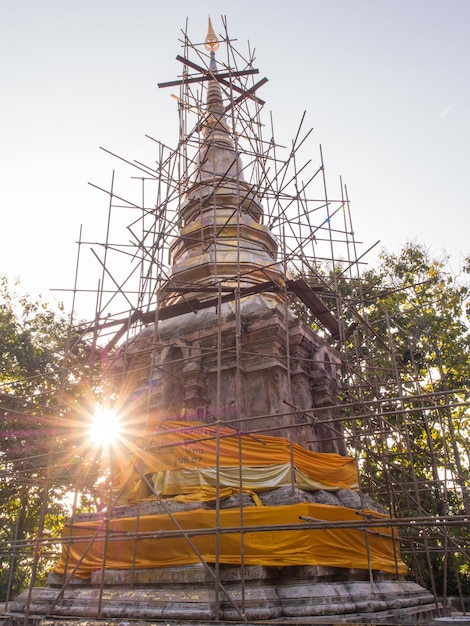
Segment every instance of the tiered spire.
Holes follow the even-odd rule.
[[[234,143],[226,120],[221,87],[216,77],[218,71],[215,54],[219,47],[219,43],[213,29],[212,24],[209,17],[208,31],[205,46],[210,53],[210,61],[209,68],[213,78],[208,84],[206,102],[206,112],[201,124],[202,128],[203,143],[198,156],[198,167],[195,179],[197,182],[211,180],[215,177],[219,176],[243,180],[241,159],[236,153]]]
[[[209,18],[208,30],[205,46],[210,54],[209,73],[205,112],[200,122],[201,144],[195,159],[196,169],[190,177],[192,181],[180,210],[181,224],[179,235],[170,246],[171,278],[164,289],[171,303],[180,299],[179,291],[191,289],[191,298],[207,299],[207,288],[221,284],[225,287],[248,287],[273,280],[277,284],[283,283],[284,277],[276,262],[277,244],[273,234],[261,224],[263,211],[254,189],[244,179],[242,162],[225,115],[226,108],[220,83],[217,77],[218,71],[215,56],[219,43]],[[204,286],[204,292],[198,291],[198,286]]]

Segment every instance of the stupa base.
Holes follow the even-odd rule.
[[[124,626],[130,619],[134,625],[164,622],[168,626],[198,626],[227,622],[232,626],[265,623],[312,624],[362,623],[367,624],[429,624],[438,611],[430,593],[415,583],[403,580],[392,580],[391,575],[374,571],[374,580],[370,580],[367,571],[319,567],[289,567],[279,568],[257,567],[220,567],[218,574],[212,566],[201,565],[135,571],[121,570],[107,570],[93,574],[91,581],[69,580],[66,588],[62,591],[63,577],[51,575],[47,587],[33,589],[28,602],[28,591],[20,595],[10,606],[12,624],[23,622],[29,604],[27,621],[38,621],[44,626],[104,626],[109,623],[115,626]]]

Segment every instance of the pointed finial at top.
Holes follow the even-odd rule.
[[[219,48],[219,44],[217,38],[213,29],[210,17],[208,19],[208,30],[207,35],[205,41],[205,49],[211,52],[215,52]]]

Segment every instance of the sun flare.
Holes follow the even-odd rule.
[[[107,447],[116,442],[120,435],[121,427],[119,417],[114,411],[107,409],[97,408],[89,428],[89,435],[91,442],[95,445],[103,447]]]

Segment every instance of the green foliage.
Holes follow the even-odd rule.
[[[364,489],[376,500],[388,505],[396,518],[425,518],[470,514],[470,446],[470,384],[470,320],[469,289],[470,258],[466,259],[460,274],[456,277],[449,267],[447,257],[434,258],[424,246],[409,242],[398,254],[382,252],[379,265],[355,277],[345,274],[341,263],[326,267],[307,279],[316,286],[321,285],[323,300],[335,314],[339,313],[344,326],[343,339],[338,346],[343,356],[341,399],[350,406],[344,411],[350,451],[359,461]],[[402,532],[406,543],[404,557],[410,567],[410,576],[442,593],[468,584],[469,535],[468,526],[424,529],[417,524]],[[319,324],[310,317],[311,325]]]
[[[68,494],[77,472],[76,462],[79,455],[80,437],[75,434],[71,416],[73,405],[83,401],[83,382],[87,377],[87,352],[79,337],[68,332],[70,324],[59,305],[55,311],[40,299],[34,302],[27,296],[17,294],[5,277],[0,277],[0,360],[2,364],[0,375],[0,414],[2,419],[0,429],[0,599],[11,598],[29,584],[32,568],[36,569],[36,581],[41,581],[57,556],[57,546],[47,540],[59,533],[67,513]],[[88,464],[91,476],[93,463]]]

